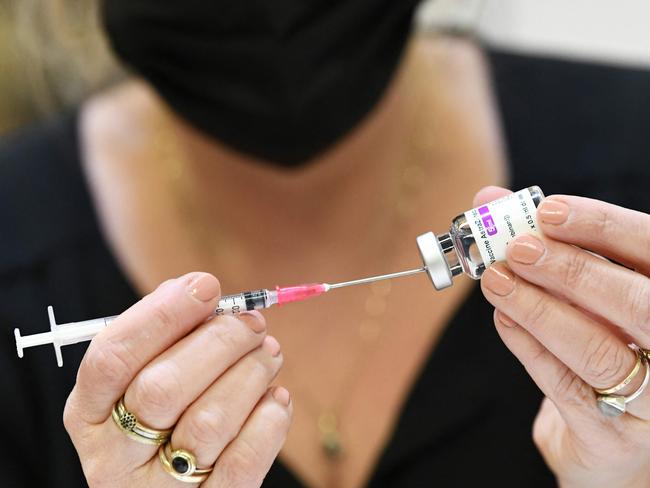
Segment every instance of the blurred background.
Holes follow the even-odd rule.
[[[492,46],[510,51],[615,65],[650,68],[650,3],[646,0],[620,0],[615,2],[603,0],[432,0],[423,3],[420,12],[420,22],[429,28],[449,28],[472,32]]]
[[[111,83],[121,75],[110,55],[98,24],[97,15],[98,0],[0,0],[0,133],[5,132],[68,106],[74,105],[89,93]]]
[[[417,20],[419,28],[472,35],[498,50],[646,70],[650,70],[650,3],[646,0],[504,0],[428,0],[423,2]],[[96,20],[97,0],[0,0],[0,133],[8,131],[64,107],[73,105],[89,93],[119,78],[121,74],[109,55]]]

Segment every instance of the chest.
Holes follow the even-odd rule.
[[[466,281],[444,294],[434,295],[425,277],[393,283],[391,291],[366,289],[352,290],[345,295],[341,289],[337,297],[320,297],[319,309],[328,311],[318,316],[308,310],[297,307],[280,311],[282,316],[269,314],[270,331],[282,344],[285,363],[277,382],[291,390],[294,407],[294,421],[280,458],[309,487],[360,487],[368,481],[390,439],[411,390],[450,318],[473,285]],[[364,307],[368,302],[379,301],[378,294],[385,299],[384,310],[381,315],[372,314]]]

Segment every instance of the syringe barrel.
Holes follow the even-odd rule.
[[[259,289],[231,295],[223,296],[218,303],[214,313],[216,316],[227,315],[236,315],[242,312],[267,308],[276,302],[272,299],[271,292],[266,289]]]
[[[60,346],[84,342],[90,340],[115,319],[115,317],[108,317],[91,320],[56,325],[51,332],[39,333],[26,336],[16,336],[17,346],[19,350],[26,348],[40,345],[56,343]]]
[[[54,333],[60,345],[65,345],[74,344],[91,340],[96,335],[113,321],[117,317],[105,317],[107,318],[102,318],[85,321],[66,324],[59,327]]]

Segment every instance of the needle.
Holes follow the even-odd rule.
[[[362,284],[365,284],[388,279],[396,278],[418,274],[426,271],[425,267],[420,268],[382,275],[360,279],[343,282],[332,284],[326,284],[327,290]]]

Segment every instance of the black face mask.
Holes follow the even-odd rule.
[[[390,81],[410,32],[413,12],[419,0],[103,0],[102,17],[111,43],[120,58],[151,83],[177,113],[203,132],[238,150],[284,166],[295,166],[307,161],[326,149],[353,128],[373,107]]]

